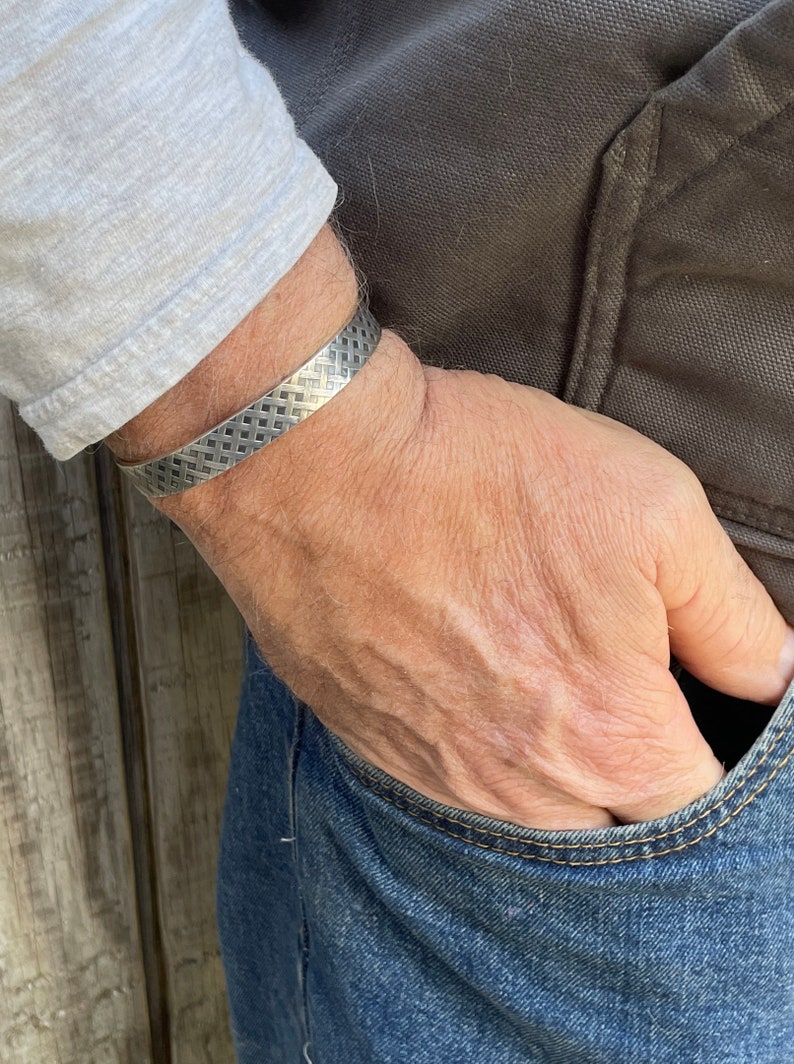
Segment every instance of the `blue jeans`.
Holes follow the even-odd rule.
[[[233,750],[221,846],[218,913],[234,1034],[240,1064],[523,1064],[656,1064],[784,1064],[794,1058],[794,690],[790,688],[763,734],[717,788],[690,807],[656,822],[594,831],[539,832],[442,807],[360,760],[324,728],[272,673],[249,641],[239,720]]]

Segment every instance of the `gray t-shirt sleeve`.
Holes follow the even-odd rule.
[[[18,403],[22,415],[56,458],[65,459],[116,429],[180,380],[234,328],[302,254],[332,211],[337,187],[299,138],[271,77],[239,42],[224,0],[37,0],[12,0],[4,5],[0,63],[0,391]]]

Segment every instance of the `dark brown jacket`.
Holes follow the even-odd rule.
[[[300,129],[339,183],[343,197],[338,214],[358,263],[371,281],[375,308],[384,323],[397,327],[425,362],[497,372],[629,424],[675,453],[695,471],[729,534],[789,620],[794,622],[794,0],[664,0],[523,0],[260,0],[239,0],[233,12],[242,38],[268,65],[285,92]]]

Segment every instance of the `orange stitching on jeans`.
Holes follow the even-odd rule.
[[[787,723],[783,724],[774,736],[764,754],[752,770],[742,777],[730,791],[712,806],[678,827],[654,835],[636,839],[618,840],[599,843],[565,843],[539,842],[509,833],[497,832],[490,829],[478,827],[467,822],[445,814],[432,814],[449,823],[453,823],[479,834],[535,846],[545,849],[602,849],[634,846],[657,841],[679,833],[716,811],[719,807],[727,803],[761,768],[768,759],[794,722],[793,716]],[[384,800],[390,801],[385,791],[389,789],[374,776],[346,761],[351,771],[364,782],[368,779]],[[421,805],[404,796],[400,796],[403,802],[421,809]],[[407,812],[411,812],[407,805],[400,805]],[[785,760],[791,758],[790,753]]]
[[[656,852],[589,861],[572,861],[526,853],[522,851],[511,851],[472,840],[465,836],[449,831],[434,821],[427,819],[408,807],[401,805],[386,794],[379,793],[379,797],[441,833],[479,848],[513,857],[567,866],[600,866],[640,860],[648,860],[686,849],[708,838],[740,813],[763,791],[794,755],[793,748],[763,782],[745,801],[723,819],[701,835],[680,845]],[[582,848],[573,844],[566,847],[560,847],[574,850]]]

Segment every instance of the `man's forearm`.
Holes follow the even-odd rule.
[[[298,262],[223,342],[173,388],[105,440],[118,457],[126,461],[141,461],[173,451],[244,407],[286,377],[337,332],[350,317],[356,305],[357,285],[353,268],[329,226],[324,227]]]

